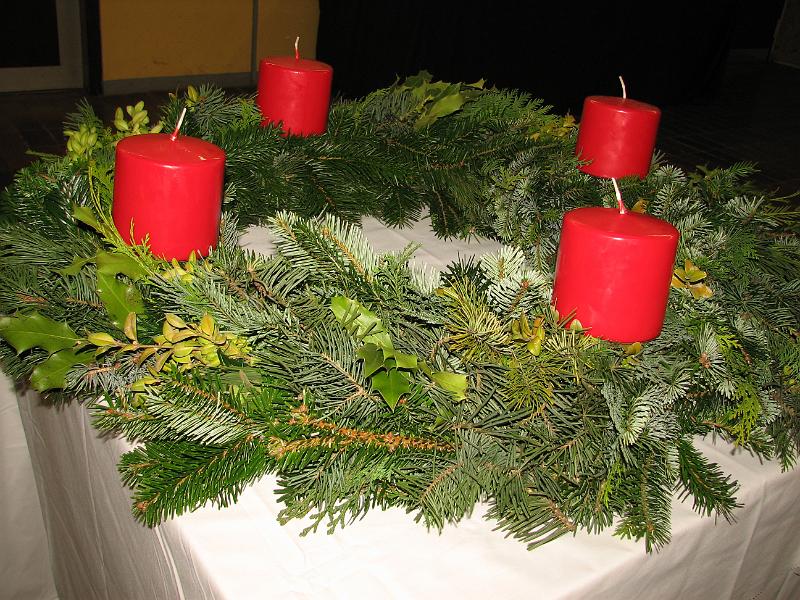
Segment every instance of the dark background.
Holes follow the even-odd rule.
[[[0,68],[52,66],[60,64],[60,62],[55,0],[3,0],[0,10]]]
[[[762,189],[800,199],[800,154],[797,147],[800,124],[800,69],[769,61],[769,52],[784,0],[678,0],[663,3],[605,2],[600,5],[574,0],[567,6],[555,6],[556,2],[417,0],[320,0],[318,58],[335,66],[335,91],[347,97],[360,96],[424,68],[445,81],[474,81],[487,77],[489,85],[523,89],[553,105],[557,112],[578,115],[585,95],[620,93],[617,74],[625,75],[630,96],[659,106],[663,113],[656,146],[668,161],[689,171],[701,164],[713,168],[748,160],[762,169],[753,179]],[[0,94],[0,190],[9,183],[16,171],[36,158],[28,151],[64,153],[63,119],[85,95],[106,124],[113,119],[115,108],[143,100],[151,111],[166,101],[166,92],[140,92],[116,96],[102,94],[99,0],[69,0],[82,3],[84,15],[86,85],[83,89]],[[35,60],[52,62],[57,51],[53,0],[0,1],[0,60],[29,63]],[[16,11],[27,11],[27,28],[14,16]]]
[[[664,106],[714,94],[721,78],[730,48],[769,48],[784,0],[680,0],[656,3],[624,1],[568,3],[502,0],[497,1],[409,0],[389,3],[370,0],[320,0],[320,21],[317,54],[320,60],[335,65],[334,90],[346,97],[357,97],[425,68],[438,79],[449,81],[475,81],[485,76],[491,85],[525,90],[553,105],[558,111],[578,113],[585,95],[620,95],[618,75],[624,76],[630,97]]]

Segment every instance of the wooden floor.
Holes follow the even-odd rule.
[[[738,51],[730,55],[721,84],[713,97],[673,106],[662,107],[663,115],[657,145],[671,162],[687,169],[700,165],[711,167],[725,166],[738,161],[752,161],[761,169],[755,181],[766,191],[773,191],[783,195],[797,194],[800,189],[800,69],[767,62],[766,52]],[[85,94],[79,90],[69,91],[5,94],[0,95],[0,187],[4,187],[12,180],[14,172],[34,159],[28,152],[64,153],[65,144],[62,120]],[[111,122],[115,108],[143,99],[153,115],[166,98],[165,92],[150,92],[124,96],[91,96],[86,98],[105,122]]]

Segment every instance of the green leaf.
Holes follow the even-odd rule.
[[[101,227],[93,211],[88,206],[75,206],[73,210],[72,216],[77,220],[84,223],[97,231],[101,231]]]
[[[204,313],[201,319],[199,326],[201,332],[208,336],[213,336],[215,330],[216,324],[214,319],[209,313]]]
[[[463,105],[465,101],[464,97],[460,92],[456,92],[443,97],[434,102],[417,121],[414,126],[417,130],[429,126],[438,119],[453,113],[460,109]]]
[[[384,399],[392,410],[397,404],[401,396],[410,392],[410,377],[405,373],[394,369],[390,371],[380,371],[372,377],[372,382],[374,389],[376,389]]]
[[[123,330],[128,339],[135,342],[137,341],[137,321],[135,312],[132,312],[127,315],[126,320],[124,324]]]
[[[147,273],[146,269],[134,258],[128,255],[106,252],[98,252],[95,258],[97,266],[98,273],[102,274],[115,276],[118,274],[123,274],[135,280],[145,277]]]
[[[425,70],[421,70],[415,75],[407,77],[399,87],[399,89],[411,89],[423,86],[432,80],[432,74]]]
[[[433,372],[427,362],[423,360],[419,360],[417,365],[420,370],[430,378],[433,379]]]
[[[161,354],[156,354],[154,369],[156,372],[160,372],[171,355],[171,349]]]
[[[82,269],[85,265],[93,261],[93,258],[89,258],[75,257],[73,261],[69,266],[62,269],[57,270],[56,272],[63,275],[74,276],[78,274]]]
[[[384,366],[384,356],[382,350],[376,345],[372,343],[367,343],[358,350],[357,355],[364,360],[364,364],[363,377],[369,377]]]
[[[123,331],[129,313],[133,312],[139,314],[143,312],[144,308],[139,290],[133,285],[124,283],[118,280],[112,275],[98,273],[97,280],[97,292],[107,311],[115,327]]]
[[[538,337],[534,339],[527,342],[526,346],[529,352],[535,356],[539,356],[541,353],[543,343],[542,339]]]
[[[93,352],[84,352],[76,353],[75,351],[66,349],[55,353],[50,356],[33,370],[30,381],[33,388],[40,392],[50,389],[65,387],[65,378],[68,371],[77,364],[87,364],[91,362],[93,358]]]
[[[118,343],[113,336],[107,333],[103,332],[98,332],[96,333],[90,333],[87,335],[87,339],[90,344],[100,347],[115,345]]]
[[[49,352],[54,352],[71,347],[80,339],[66,323],[55,321],[34,311],[32,314],[20,317],[7,318],[0,321],[0,335],[10,344],[14,347],[18,354],[33,347],[43,348]]]
[[[445,390],[449,392],[458,400],[462,400],[466,398],[467,378],[465,374],[460,374],[442,371],[432,373],[431,377],[434,382]]]
[[[182,329],[187,327],[187,325],[183,319],[173,313],[166,313],[165,317],[168,324],[173,328],[178,329]]]
[[[393,355],[393,345],[389,336],[385,331],[381,320],[372,312],[356,301],[344,296],[336,296],[331,299],[330,308],[339,322],[350,330],[355,337],[362,340],[366,343],[374,343],[383,350],[385,356]]]
[[[398,352],[393,353],[393,357],[396,362],[396,366],[401,369],[417,369],[417,357],[414,355],[406,354]]]

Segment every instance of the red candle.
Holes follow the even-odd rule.
[[[148,235],[150,248],[154,255],[167,259],[187,260],[192,251],[203,257],[217,243],[220,219],[225,159],[225,152],[215,145],[200,139],[175,134],[146,134],[127,137],[117,144],[112,215],[116,228],[127,243],[141,243]]]
[[[565,317],[571,313],[592,336],[623,343],[641,342],[653,339],[659,335],[663,324],[673,271],[679,234],[671,224],[648,215],[625,212],[612,208],[589,207],[570,211],[564,216],[555,274],[553,299],[560,316]]]
[[[333,71],[331,66],[322,62],[300,58],[296,43],[294,57],[270,57],[260,60],[257,102],[263,116],[262,125],[281,122],[284,133],[305,136],[325,133],[327,124]]]
[[[601,96],[590,96],[585,99],[577,140],[575,152],[581,160],[590,162],[578,168],[582,171],[599,177],[618,178],[634,175],[645,178],[649,170],[653,153],[661,112],[656,106],[625,98]]]

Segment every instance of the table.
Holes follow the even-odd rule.
[[[703,452],[742,483],[735,525],[697,516],[687,503],[674,502],[672,543],[657,554],[646,555],[643,543],[619,540],[608,530],[601,534],[564,537],[530,553],[523,544],[492,530],[493,524],[482,519],[483,507],[457,526],[448,526],[441,535],[413,522],[402,510],[376,511],[332,535],[321,532],[300,537],[305,521],[278,525],[274,478],[268,477],[247,489],[236,505],[221,511],[209,506],[151,529],[139,525],[130,515],[129,491],[121,486],[115,467],[119,455],[131,446],[123,439],[98,436],[82,407],[74,403],[57,407],[46,406],[31,392],[19,395],[19,407],[39,489],[59,600],[217,599],[400,598],[677,598],[792,599],[800,597],[800,519],[796,518],[795,503],[800,494],[800,471],[782,473],[774,462],[765,463],[713,440],[697,440]],[[364,232],[378,250],[401,249],[411,240],[425,243],[416,260],[440,268],[454,257],[498,249],[493,242],[438,241],[424,222],[408,230],[389,230],[372,219],[364,219]],[[254,229],[243,238],[243,245],[263,252],[271,249],[263,231]]]

